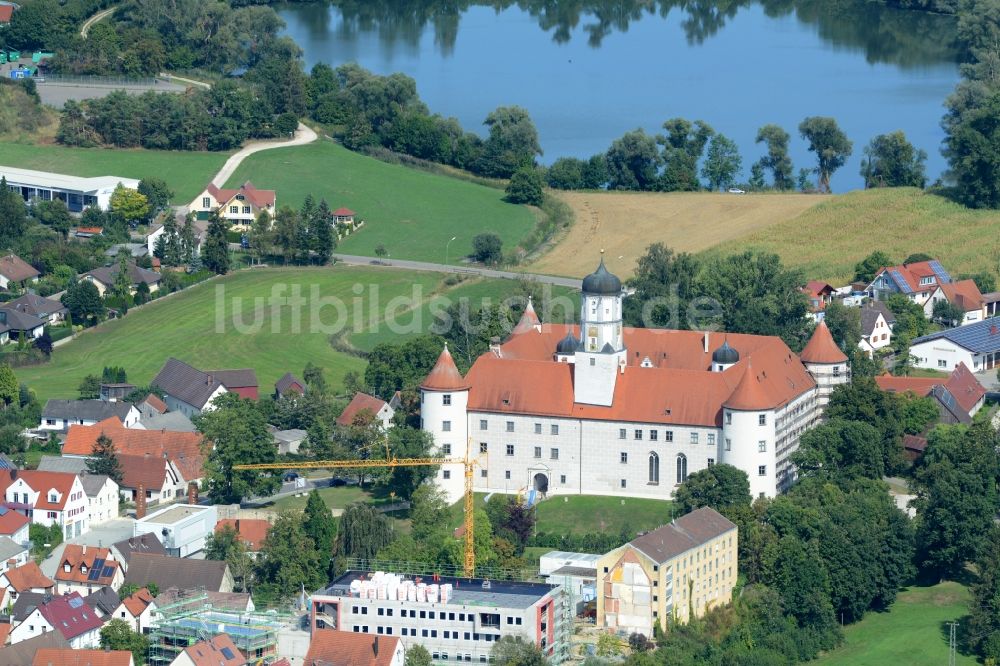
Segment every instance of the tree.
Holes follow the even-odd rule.
[[[714,190],[724,189],[732,186],[741,170],[742,160],[737,146],[734,141],[721,134],[715,134],[709,144],[701,175],[709,181],[709,189]]]
[[[125,301],[131,296],[132,286],[132,282],[129,270],[130,258],[131,256],[128,250],[123,249],[118,253],[117,262],[117,269],[114,274],[114,278],[113,283],[110,289],[111,294],[117,296]]]
[[[414,644],[406,650],[404,662],[404,666],[432,666],[432,661],[430,653],[422,645]]]
[[[255,562],[248,549],[247,544],[241,539],[237,530],[232,525],[227,525],[207,536],[205,544],[205,559],[226,562],[233,576],[237,591],[250,591],[255,584]]]
[[[817,473],[847,477],[863,477],[871,479],[881,479],[885,472],[884,459],[880,432],[873,426],[863,422],[832,419],[802,434],[798,450],[792,454],[792,460],[802,476]]]
[[[254,221],[249,232],[249,243],[251,251],[255,254],[258,262],[259,263],[267,252],[272,239],[271,216],[268,211],[262,210]]]
[[[949,163],[951,175],[955,183],[955,193],[960,202],[972,208],[1000,208],[1000,87],[985,88],[968,84],[960,85],[956,92],[946,101],[947,111],[942,123],[945,133],[943,153]]]
[[[861,309],[856,307],[846,307],[840,300],[835,300],[825,307],[824,321],[838,347],[844,350],[852,350],[857,349],[862,336],[861,321]]]
[[[174,194],[163,179],[153,177],[140,180],[137,190],[139,193],[146,197],[150,215],[166,208]]]
[[[483,153],[478,165],[478,171],[487,177],[502,178],[510,178],[518,169],[534,166],[535,156],[542,154],[537,131],[527,111],[517,106],[498,108],[489,114],[483,123],[489,128],[489,136],[483,145]]]
[[[314,590],[326,582],[326,562],[322,560],[314,542],[308,536],[304,528],[303,516],[288,512],[281,512],[268,532],[258,557],[257,575],[261,587],[284,598],[297,594],[303,589]]]
[[[575,190],[584,188],[584,170],[588,164],[583,160],[571,157],[563,157],[558,159],[546,170],[546,182],[552,188],[564,190]]]
[[[819,188],[821,192],[831,192],[830,185],[830,178],[836,170],[843,166],[850,154],[854,146],[837,124],[836,119],[819,116],[811,116],[799,123],[799,132],[805,140],[809,142],[809,151],[816,153],[817,164],[816,172],[819,176]]]
[[[33,213],[39,222],[62,235],[64,240],[68,237],[68,233],[72,223],[72,217],[66,205],[62,200],[56,199],[37,201],[33,207]]]
[[[473,257],[480,262],[489,265],[499,264],[502,259],[502,241],[498,235],[494,233],[482,233],[477,235],[473,239]]]
[[[986,272],[979,272],[977,273],[963,273],[958,275],[956,279],[961,280],[971,279],[976,283],[977,287],[983,294],[997,290],[997,281],[993,274]]]
[[[659,188],[665,191],[695,191],[701,188],[698,178],[697,164],[703,153],[709,138],[714,135],[714,130],[700,119],[693,123],[683,118],[672,118],[662,125],[668,134],[657,137],[657,142],[664,145],[663,158],[664,170],[660,177]]]
[[[19,393],[18,381],[15,374],[9,364],[3,362],[0,366],[0,399],[5,407],[9,406],[18,399]]]
[[[132,630],[128,622],[120,618],[113,618],[100,629],[100,645],[104,650],[127,651],[132,653],[134,661],[137,666],[146,663],[147,653],[149,649],[149,641],[147,637]]]
[[[330,509],[320,495],[314,488],[309,494],[304,512],[304,528],[306,535],[310,537],[315,545],[321,557],[321,561],[325,564],[332,555],[337,528]]]
[[[62,304],[67,307],[74,322],[87,323],[96,323],[106,314],[106,308],[98,290],[96,286],[88,280],[80,280],[70,285],[61,299]]]
[[[700,266],[698,259],[689,253],[678,253],[661,243],[654,243],[648,247],[645,254],[638,259],[634,276],[628,284],[635,289],[634,295],[623,302],[624,318],[627,324],[638,327],[659,327],[677,329],[688,329],[693,325],[688,316],[690,303],[698,295],[695,285]]]
[[[788,149],[790,137],[786,131],[777,125],[769,124],[759,128],[756,138],[756,143],[766,143],[768,153],[758,161],[761,167],[771,171],[774,188],[778,190],[791,190],[793,186],[792,176],[793,165],[788,153]]]
[[[336,552],[339,556],[351,558],[371,559],[392,541],[392,533],[387,518],[369,505],[356,503],[348,506],[341,517],[338,531]]]
[[[918,435],[923,433],[940,418],[940,413],[937,400],[929,396],[917,396],[907,392],[900,397],[900,412],[904,434]]]
[[[659,168],[662,162],[662,158],[657,148],[656,139],[648,135],[640,128],[613,141],[606,155],[609,189],[646,191],[656,189]]]
[[[275,120],[274,127],[276,133],[283,136],[285,135],[292,136],[298,127],[299,120],[295,113],[289,112],[281,113]]]
[[[902,467],[902,450],[901,439],[903,430],[898,396],[881,390],[872,377],[855,377],[852,382],[838,387],[832,392],[825,416],[831,421],[838,419],[861,422],[874,427],[881,433],[881,446],[884,471],[889,474],[897,472]]]
[[[121,216],[126,222],[130,223],[145,219],[149,212],[149,205],[146,197],[134,189],[126,187],[119,182],[110,198],[110,207],[113,212]]]
[[[254,402],[232,393],[226,393],[213,400],[214,409],[201,413],[194,421],[198,429],[213,446],[209,452],[206,467],[209,495],[215,503],[238,503],[251,495],[264,496],[272,494],[280,487],[280,478],[275,474],[253,470],[234,470],[233,466],[239,464],[270,463],[275,461],[277,452],[276,447],[268,430],[266,421]]]
[[[878,135],[864,148],[864,157],[861,163],[861,176],[865,179],[865,188],[880,187],[916,187],[923,188],[926,182],[925,165],[927,157],[926,151],[916,149],[906,138],[902,131],[896,131],[891,133]]]
[[[507,202],[515,204],[527,204],[537,206],[542,205],[544,182],[541,175],[537,169],[531,166],[519,168],[511,177],[505,191]]]
[[[227,224],[217,212],[213,211],[210,216],[207,231],[207,236],[202,251],[202,261],[205,267],[220,275],[226,274],[230,268],[230,258],[227,235]]]
[[[821,635],[835,635],[837,630],[830,598],[830,580],[821,559],[815,551],[816,544],[805,544],[795,537],[788,535],[772,546],[767,554],[767,580],[782,598],[784,607],[795,617],[801,627],[812,629]]]
[[[1000,528],[993,526],[987,539],[985,548],[976,561],[976,568],[979,578],[971,585],[970,616],[968,633],[975,648],[984,657],[1000,658],[996,648],[1000,646]]]
[[[388,250],[384,244],[378,243],[374,249],[376,256],[380,258],[386,258],[389,254]]]
[[[759,161],[751,164],[751,176],[748,184],[751,191],[763,191],[766,187],[763,168]]]
[[[100,390],[100,386],[102,382],[102,377],[88,373],[81,381],[78,387],[78,396],[80,400],[95,399],[99,397]]]
[[[818,175],[818,185],[821,192],[831,192],[830,181],[832,174],[844,164],[852,152],[853,144],[838,126],[834,118],[813,116],[805,119],[799,124],[799,131],[803,139],[809,142],[809,151],[816,153],[818,165],[816,171]]]
[[[317,262],[321,265],[326,265],[330,260],[336,245],[336,240],[333,233],[332,218],[327,202],[324,198],[320,203],[314,216],[310,228],[312,239],[312,250],[316,253]]]
[[[963,322],[965,315],[965,311],[962,307],[947,300],[943,299],[935,301],[932,310],[932,320],[943,325],[953,327]]]
[[[682,515],[701,507],[708,506],[720,511],[731,506],[750,506],[751,502],[750,488],[747,473],[731,465],[725,464],[717,464],[689,475],[675,492],[675,500]]]
[[[5,177],[0,176],[0,236],[9,242],[21,238],[27,225],[27,218],[25,202],[23,198],[9,188]]]
[[[40,336],[34,340],[34,346],[43,354],[47,357],[50,357],[54,347],[53,340],[48,327],[45,327],[41,336]]]
[[[532,643],[519,636],[505,635],[491,648],[490,662],[499,666],[545,666],[546,660],[540,649]]]
[[[892,259],[884,252],[877,249],[855,265],[855,273],[854,280],[858,282],[864,282],[866,285],[871,283],[878,271],[885,267],[894,265]]]
[[[102,432],[93,445],[91,452],[91,457],[86,460],[86,467],[91,474],[100,475],[106,475],[119,484],[122,480],[123,474],[117,452],[111,439]]]

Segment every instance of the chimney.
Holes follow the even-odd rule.
[[[704,353],[708,354],[709,350],[709,334],[706,330],[703,335],[703,341]]]
[[[140,483],[136,491],[136,520],[139,520],[145,517],[147,509],[146,498],[144,484]]]
[[[490,338],[490,350],[495,356],[499,357],[501,356],[500,343],[500,339],[497,335]]]
[[[82,555],[86,555],[87,548],[86,544],[82,545]]]
[[[379,653],[379,637],[377,634],[374,638],[373,647],[373,652],[375,657],[377,658]]]
[[[188,504],[194,505],[198,505],[199,495],[199,489],[197,483],[193,482],[188,483]]]

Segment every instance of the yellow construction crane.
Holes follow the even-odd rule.
[[[234,465],[233,470],[278,470],[301,469],[362,469],[449,465],[462,465],[464,469],[464,572],[466,577],[471,578],[475,575],[473,470],[479,461],[468,458],[394,458],[387,449],[387,458],[380,460],[361,459],[355,460],[318,461],[296,463],[274,463]]]

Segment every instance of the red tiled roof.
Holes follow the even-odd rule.
[[[213,184],[209,184],[206,189],[215,199],[220,205],[227,203],[239,194],[243,195],[245,199],[258,208],[262,208],[268,206],[273,206],[275,202],[275,190],[263,190],[256,188],[250,181],[246,181],[239,189],[222,189],[217,187]]]
[[[22,479],[31,489],[39,493],[34,510],[58,511],[64,510],[72,490],[73,485],[78,477],[74,474],[65,472],[53,472],[33,470],[0,470],[0,477],[4,477],[0,487],[7,488],[18,479]],[[57,490],[59,498],[57,502],[49,502],[49,489]]]
[[[446,345],[431,371],[419,387],[426,390],[464,390],[469,388],[469,384],[461,375]]]
[[[19,593],[34,589],[44,589],[53,587],[55,583],[43,574],[37,564],[33,561],[29,561],[20,567],[8,570],[5,574],[10,585],[14,590]]]
[[[168,409],[167,405],[155,394],[151,393],[142,401],[150,406],[161,414],[166,413]]]
[[[939,286],[939,280],[937,274],[930,265],[930,261],[924,261],[903,265],[883,267],[876,273],[876,277],[886,271],[897,273],[902,279],[906,281],[908,287],[915,293],[932,292]],[[926,284],[920,284],[920,277],[935,277],[934,283]]]
[[[399,641],[398,637],[341,631],[330,629],[319,629],[313,632],[308,652],[302,666],[310,666],[322,664],[322,666],[390,666]],[[378,649],[376,654],[376,644]]]
[[[880,389],[887,392],[902,393],[910,392],[918,396],[925,396],[929,395],[933,387],[942,383],[942,379],[922,377],[911,377],[895,376],[884,374],[876,377],[875,380]]]
[[[364,393],[358,392],[337,419],[338,424],[344,426],[349,426],[353,424],[357,415],[366,410],[370,411],[373,416],[377,414],[387,403],[379,398]]]
[[[807,293],[817,296],[833,293],[832,292],[836,290],[829,284],[825,282],[817,280],[809,280],[804,289]]]
[[[74,592],[68,595],[54,597],[47,603],[41,605],[38,610],[50,625],[62,633],[63,637],[69,640],[100,627],[104,623],[84,601],[79,592]]]
[[[12,629],[13,629],[13,625],[8,623],[2,623],[0,626],[0,646],[5,645]]]
[[[39,271],[16,255],[11,254],[0,257],[0,274],[12,281],[19,282],[37,277],[40,275]]]
[[[942,292],[950,303],[959,307],[964,312],[969,312],[981,310],[984,302],[984,298],[975,282],[970,279],[955,282],[942,284],[940,285]]]
[[[922,452],[925,450],[928,444],[928,440],[923,437],[908,434],[903,436],[903,445],[905,449],[913,451]]]
[[[331,213],[335,216],[352,216],[356,214],[355,211],[345,207],[341,207],[337,209]]]
[[[259,551],[264,541],[271,526],[269,521],[262,519],[220,519],[217,523],[215,531],[220,532],[226,527],[234,529],[237,533],[242,541],[246,543],[250,551]]]
[[[41,648],[36,652],[31,666],[130,666],[134,663],[131,651],[124,651],[88,650],[64,648]]]
[[[91,426],[74,425],[70,427],[62,450],[64,455],[89,456],[97,439],[102,433],[111,439],[116,450],[122,456],[146,456],[161,458],[166,454],[168,459],[175,464],[186,481],[192,481],[203,477],[204,456],[201,449],[202,439],[200,434],[193,432],[158,430],[126,429],[117,419],[110,418]]]
[[[248,662],[227,634],[219,634],[211,639],[200,641],[186,648],[184,652],[190,659],[195,666],[242,666]]]
[[[56,569],[55,576],[57,581],[65,582],[86,583],[90,582],[98,586],[111,585],[118,571],[119,563],[110,559],[110,551],[106,548],[91,547],[74,544],[66,544],[65,549]],[[95,560],[104,560],[98,578],[91,578],[95,564]],[[65,567],[69,563],[70,571],[66,572]]]
[[[799,356],[802,362],[807,363],[828,364],[843,363],[847,361],[847,356],[837,347],[825,322],[821,321],[816,327],[809,341]]]
[[[985,397],[986,391],[973,374],[963,363],[959,362],[946,382],[944,386],[955,399],[958,404],[966,413],[970,414],[977,403]]]
[[[11,5],[0,5],[0,23],[9,23],[12,17],[14,7]]]
[[[723,405],[729,408],[743,411],[765,409],[769,408],[773,403],[763,385],[764,375],[754,372],[749,359],[746,363],[746,368],[740,381],[736,388]]]
[[[133,617],[139,617],[153,601],[154,598],[147,588],[143,587],[122,601],[126,608]]]
[[[30,522],[28,518],[19,512],[12,510],[8,510],[0,516],[0,535],[5,536],[11,536]]]
[[[541,321],[533,307],[531,301],[529,300],[523,313],[519,321],[512,331],[512,334],[519,334],[531,330],[535,327],[540,325]]]

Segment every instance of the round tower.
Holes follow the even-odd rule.
[[[820,409],[825,408],[829,401],[830,395],[837,386],[847,383],[849,379],[848,359],[842,350],[838,348],[825,322],[821,320],[817,325],[809,341],[799,356],[801,361],[817,383],[817,402]]]
[[[435,365],[419,387],[421,399],[421,428],[433,438],[435,456],[463,459],[468,455],[468,408],[469,386],[458,370],[446,344]],[[464,468],[459,465],[444,465],[437,471],[436,480],[439,487],[444,490],[451,504],[462,497],[464,490]]]
[[[747,358],[746,367],[740,381],[730,396],[723,404],[723,422],[720,461],[738,468],[748,473],[751,495],[754,499],[761,496],[773,497],[776,493],[775,409],[762,382],[762,377],[755,371]]]
[[[595,272],[585,277],[582,282],[581,301],[580,351],[600,353],[608,344],[615,353],[624,349],[622,334],[622,284],[619,278],[608,271],[605,266],[602,252],[601,262]]]

